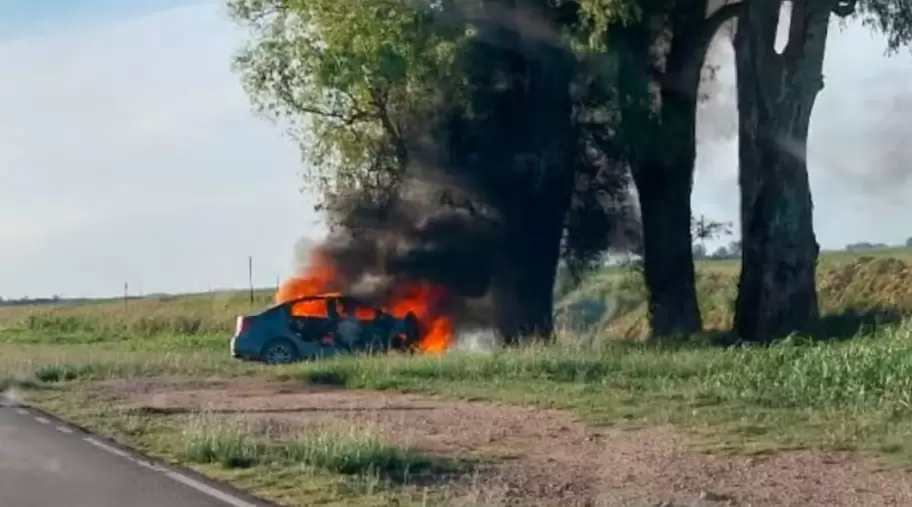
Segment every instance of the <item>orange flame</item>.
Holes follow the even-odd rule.
[[[452,322],[448,316],[440,312],[441,307],[447,297],[447,290],[443,287],[424,282],[413,282],[397,286],[381,305],[381,309],[397,318],[403,318],[411,311],[420,323],[423,333],[417,345],[420,352],[436,354],[442,353],[451,345],[453,338]],[[339,286],[337,272],[330,260],[318,251],[313,251],[305,273],[286,280],[279,288],[275,297],[276,303],[280,304],[298,298],[319,295],[339,295]],[[326,306],[320,301],[303,301],[292,306],[292,314],[298,316],[326,316]],[[371,309],[366,308],[355,308],[355,318],[368,320],[373,317]]]
[[[295,276],[287,280],[279,287],[275,296],[276,303],[280,304],[298,298],[323,294],[332,289],[336,275],[336,271],[333,267],[318,251],[311,253],[311,261],[305,275]],[[295,304],[291,311],[293,315],[301,317],[313,316],[318,318],[327,316],[325,305],[320,301],[304,301]]]

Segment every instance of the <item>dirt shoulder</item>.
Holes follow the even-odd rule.
[[[448,486],[457,502],[465,505],[570,506],[708,506],[723,505],[760,507],[801,506],[889,506],[912,505],[912,478],[907,471],[879,467],[875,462],[850,453],[791,451],[751,457],[707,454],[694,450],[687,437],[670,427],[629,430],[591,428],[558,411],[446,400],[417,395],[318,388],[289,383],[275,383],[249,379],[192,383],[156,380],[107,382],[100,389],[147,415],[202,411],[233,417],[243,417],[263,426],[297,431],[322,424],[370,426],[392,444],[440,456],[494,458],[469,477],[458,478]]]

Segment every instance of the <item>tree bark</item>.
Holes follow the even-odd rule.
[[[638,188],[643,230],[643,241],[644,279],[649,292],[648,309],[651,332],[652,336],[670,336],[691,334],[700,330],[702,325],[695,289],[695,277],[690,226],[692,178],[692,159],[682,158],[678,167],[664,167],[660,165],[645,167]]]
[[[649,136],[652,140],[634,171],[639,197],[643,226],[644,279],[649,293],[648,309],[652,336],[686,335],[701,331],[702,325],[696,292],[691,229],[691,199],[696,151],[696,114],[701,70],[710,41],[723,23],[740,13],[740,4],[730,4],[705,17],[708,3],[704,0],[680,1],[669,18],[669,27],[672,37],[664,69],[653,67],[652,74],[657,76],[660,89],[657,130]]]
[[[566,209],[567,204],[553,202],[555,198],[569,201],[569,189],[560,189],[546,202],[529,202],[527,215],[521,224],[515,223],[508,228],[513,232],[506,238],[503,255],[496,270],[493,296],[494,300],[495,320],[498,332],[506,345],[514,345],[523,340],[535,338],[550,341],[553,337],[553,314],[554,288],[563,229],[563,214],[558,214],[558,210]]]
[[[551,7],[543,0],[494,0],[482,2],[475,47],[467,64],[470,108],[460,107],[439,134],[446,148],[444,165],[452,170],[460,183],[470,187],[472,196],[495,212],[498,232],[495,245],[477,245],[494,250],[494,271],[490,285],[495,325],[505,344],[516,344],[528,336],[552,337],[553,289],[564,223],[574,184],[577,138],[572,116],[573,106],[570,87],[576,64],[574,55],[544,36],[559,33],[549,17]]]
[[[738,83],[740,188],[741,192],[742,264],[733,329],[746,341],[762,341],[805,329],[817,319],[818,313],[815,273],[819,249],[813,229],[813,208],[806,161],[810,117],[816,96],[822,86],[822,68],[831,4],[797,0],[793,5],[787,47],[778,55],[774,48],[779,16],[779,2],[750,2],[739,22],[734,42]]]

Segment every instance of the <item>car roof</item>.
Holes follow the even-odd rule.
[[[353,296],[343,295],[339,293],[327,293],[325,294],[321,294],[296,298],[274,305],[273,308],[293,305],[302,302],[324,300],[339,300],[354,303],[360,306],[368,307],[386,314],[383,310],[372,305],[359,298]]]

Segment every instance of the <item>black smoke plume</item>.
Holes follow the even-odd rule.
[[[590,261],[619,237],[619,230],[639,229],[635,207],[622,205],[631,201],[627,168],[593,146],[591,139],[571,123],[575,108],[571,101],[571,89],[576,58],[559,45],[559,36],[547,36],[548,21],[530,22],[531,13],[523,11],[521,19],[510,21],[505,13],[495,10],[478,22],[481,36],[466,54],[473,112],[467,115],[465,103],[452,103],[441,95],[438,108],[429,116],[399,118],[398,137],[388,139],[398,150],[382,173],[395,176],[338,189],[326,196],[324,209],[331,225],[329,236],[319,249],[338,272],[338,289],[379,304],[408,282],[423,281],[445,289],[444,309],[459,330],[498,327],[505,313],[517,313],[525,294],[516,294],[517,278],[540,276],[528,269],[554,270],[559,250],[568,261],[577,253]],[[538,234],[547,234],[548,221],[562,225],[564,245],[559,234],[551,241],[526,241]],[[515,267],[536,255],[546,260]],[[510,71],[522,75],[526,83],[510,77]],[[513,293],[514,299],[505,303],[502,295]]]

